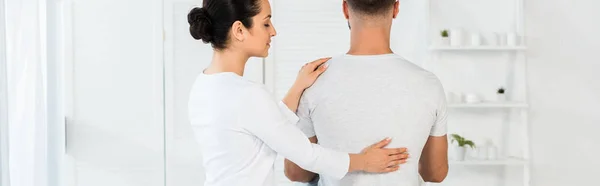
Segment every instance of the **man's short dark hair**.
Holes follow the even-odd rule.
[[[366,15],[379,15],[391,9],[396,1],[397,0],[346,0],[348,4],[351,9],[358,12],[358,13],[362,13]]]

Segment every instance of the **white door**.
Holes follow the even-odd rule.
[[[67,107],[67,152],[69,163],[67,174],[67,185],[74,186],[164,186],[164,148],[162,30],[162,0],[74,0],[71,8],[71,28],[66,32],[70,34],[72,59],[67,62],[67,95],[71,102]]]
[[[192,8],[196,6],[201,6],[202,0],[189,1],[181,0],[165,0],[164,10],[165,49],[165,79],[166,137],[166,186],[195,186],[202,185],[205,179],[200,148],[194,138],[188,118],[187,109],[187,105],[190,89],[196,77],[202,70],[208,66],[212,58],[213,50],[209,44],[205,44],[192,38],[189,32],[189,25],[187,21],[187,15]],[[263,82],[263,60],[259,58],[252,58],[247,64],[244,76],[250,80],[261,83]]]

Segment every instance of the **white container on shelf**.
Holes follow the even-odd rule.
[[[497,33],[487,33],[489,34],[485,34],[486,45],[494,46],[498,46],[500,44],[499,39],[499,37]]]
[[[487,146],[483,145],[484,146],[478,146],[477,148],[477,152],[478,152],[477,156],[479,160],[486,160],[488,157],[488,151]]]
[[[511,32],[510,32],[506,34],[506,41],[508,46],[518,46],[518,37],[517,33]]]
[[[507,34],[503,33],[499,33],[501,34],[498,34],[498,39],[500,47],[501,46],[506,46],[507,44]]]
[[[450,45],[456,47],[461,46],[463,45],[464,37],[464,32],[460,29],[452,29],[450,32]]]
[[[486,149],[487,158],[486,159],[491,161],[499,159],[498,158],[498,152],[497,148],[492,141],[493,140],[488,139],[485,145]]]
[[[473,33],[471,36],[471,46],[481,46],[482,44],[482,42],[481,37],[479,33]]]
[[[460,103],[462,102],[461,95],[453,92],[448,92],[446,97],[447,101],[447,103]]]
[[[482,101],[480,97],[476,94],[472,93],[469,93],[464,95],[464,101],[467,103],[480,103]]]

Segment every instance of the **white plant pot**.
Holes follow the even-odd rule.
[[[506,102],[506,94],[497,94],[497,101],[500,102]]]
[[[448,37],[441,37],[441,46],[449,46],[450,44],[450,38]]]
[[[464,147],[455,146],[454,153],[455,151],[455,156],[454,158],[458,161],[464,161],[465,159],[467,149],[468,148]]]

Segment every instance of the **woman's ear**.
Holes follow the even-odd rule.
[[[400,2],[398,1],[396,1],[394,5],[394,9],[393,16],[394,20],[396,18],[399,12],[399,6]]]
[[[345,19],[347,19],[348,21],[349,17],[349,10],[348,6],[347,1],[344,0],[343,3],[343,13],[345,17]]]
[[[244,41],[245,37],[244,34],[244,30],[245,28],[241,21],[235,21],[232,26],[230,31],[232,36],[232,39],[239,41]]]

